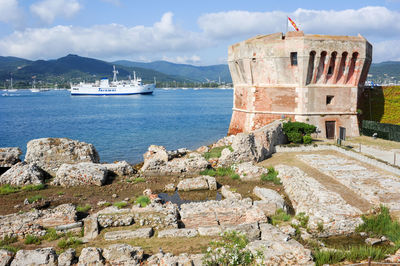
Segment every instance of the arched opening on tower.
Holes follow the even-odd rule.
[[[328,52],[325,51],[321,52],[320,60],[317,71],[317,75],[316,82],[319,83],[322,79],[323,74],[325,66],[325,61],[326,59],[327,53]]]
[[[337,79],[337,83],[343,83],[345,82],[341,82],[341,81],[344,76],[345,69],[346,65],[346,61],[348,53],[343,51],[342,56],[339,67]]]
[[[311,51],[309,57],[308,70],[307,74],[306,85],[307,85],[313,82],[312,81],[314,70],[314,64],[316,52],[315,51]]]
[[[354,75],[356,63],[358,55],[357,51],[356,53],[355,51],[352,56],[350,65],[349,70],[347,81],[347,84],[353,84],[355,83],[354,81],[355,75]]]
[[[334,74],[335,70],[335,66],[336,62],[337,52],[335,51],[331,53],[331,56],[328,68],[326,80],[327,80],[327,83],[331,80]]]

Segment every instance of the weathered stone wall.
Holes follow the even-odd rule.
[[[339,126],[346,127],[348,136],[359,136],[357,120],[357,101],[359,88],[364,84],[372,58],[372,47],[363,36],[338,36],[306,35],[302,32],[288,32],[285,37],[282,33],[254,37],[248,40],[230,46],[228,60],[234,86],[234,105],[229,134],[252,131],[283,117],[289,117],[293,120],[312,123],[320,129],[323,136],[326,136],[325,127],[325,121],[335,121],[335,130],[334,135],[338,136]]]

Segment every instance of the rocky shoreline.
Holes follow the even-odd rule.
[[[28,143],[25,161],[20,161],[21,150],[17,148],[0,148],[0,167],[10,168],[0,175],[0,185],[13,187],[46,186],[65,189],[104,187],[117,182],[145,182],[152,177],[166,182],[163,191],[190,193],[221,193],[223,199],[178,204],[162,201],[149,182],[144,184],[148,187],[142,193],[148,203],[132,202],[128,197],[113,206],[108,201],[98,201],[96,211],[83,211],[72,203],[50,204],[43,198],[15,206],[16,213],[0,216],[0,240],[26,241],[29,237],[45,238],[52,232],[72,236],[68,239],[84,244],[84,249],[60,248],[55,245],[33,249],[21,249],[15,252],[0,248],[0,265],[203,265],[203,254],[172,254],[161,250],[148,255],[143,247],[130,244],[132,240],[149,241],[162,241],[205,238],[217,239],[225,232],[240,232],[248,238],[247,250],[255,255],[261,252],[264,265],[313,265],[314,261],[306,240],[312,238],[353,234],[362,221],[361,216],[363,212],[298,168],[282,164],[276,167],[281,186],[273,190],[260,181],[274,171],[257,165],[275,152],[275,146],[287,142],[282,130],[282,121],[275,122],[252,133],[226,137],[207,147],[201,147],[195,151],[184,149],[169,152],[162,146],[151,145],[144,155],[143,165],[138,169],[125,162],[101,164],[98,153],[92,144],[61,138],[45,138],[33,140]],[[274,226],[274,218],[277,213],[288,215],[292,210],[297,216]],[[242,192],[244,188],[232,188],[223,178],[238,180],[248,191]],[[369,201],[375,207],[383,202],[379,199]],[[218,149],[221,155],[214,157],[208,156]],[[400,262],[395,258],[391,258],[391,262]],[[118,198],[117,191],[112,198]],[[220,170],[226,171],[218,176]],[[307,221],[304,225],[304,216]]]

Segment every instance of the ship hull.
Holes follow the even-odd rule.
[[[106,96],[130,95],[141,94],[152,94],[154,90],[155,86],[154,84],[146,84],[148,85],[134,86],[124,86],[106,87],[84,86],[72,86],[70,91],[72,95],[76,96],[80,95]]]

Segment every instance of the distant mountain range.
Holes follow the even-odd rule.
[[[158,82],[174,84],[191,84],[201,82],[205,82],[218,81],[220,77],[221,82],[231,82],[229,71],[227,65],[219,65],[202,67],[182,64],[175,64],[164,61],[160,61],[149,63],[132,62],[128,61],[107,62],[100,60],[74,55],[69,55],[55,60],[41,60],[33,61],[15,57],[0,57],[0,86],[10,79],[12,73],[14,84],[18,87],[28,86],[32,81],[33,76],[38,81],[49,83],[67,84],[70,82],[89,81],[93,81],[102,77],[112,78],[113,64],[119,72],[118,79],[126,79],[135,72],[146,82],[151,82],[156,78]]]
[[[127,79],[130,74],[134,71],[146,82],[152,82],[155,76],[157,81],[170,86],[177,84],[185,85],[204,83],[232,82],[228,66],[223,64],[207,66],[197,66],[185,64],[177,64],[165,61],[158,61],[146,63],[122,60],[113,62],[108,62],[91,58],[83,57],[76,55],[68,55],[59,59],[51,60],[39,60],[33,61],[15,57],[0,57],[0,87],[9,81],[11,72],[13,77],[14,83],[17,87],[29,87],[34,76],[38,82],[48,83],[69,84],[70,82],[89,81],[93,81],[102,77],[112,78],[112,66],[115,64],[119,72],[119,79]],[[368,79],[378,83],[400,82],[400,61],[390,61],[371,65]]]

